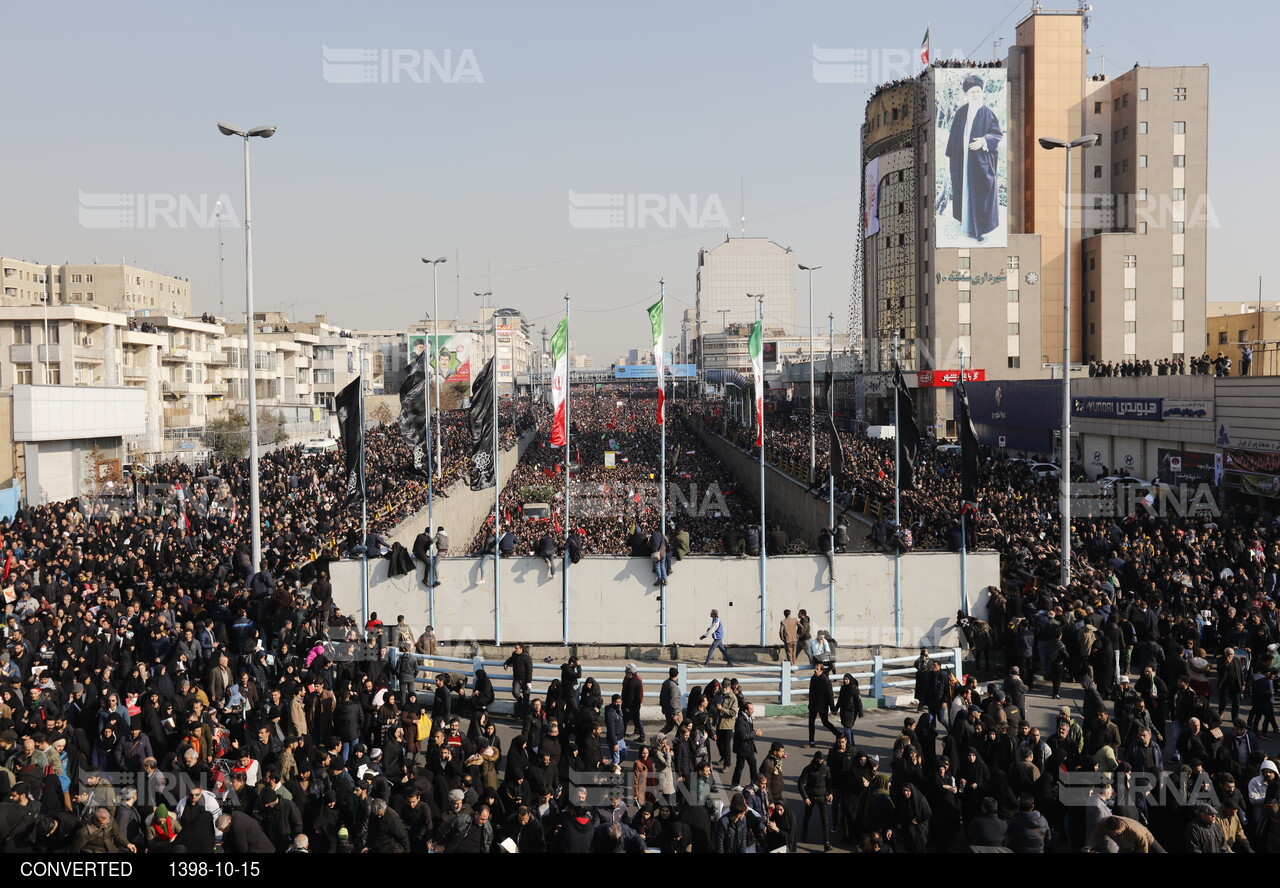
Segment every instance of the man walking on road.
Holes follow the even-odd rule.
[[[512,694],[516,701],[515,714],[517,718],[523,718],[528,711],[533,664],[531,656],[525,652],[524,644],[518,643],[513,646],[513,652],[503,665],[504,670],[510,669],[512,673]]]
[[[713,639],[703,666],[709,666],[711,657],[718,648],[729,667],[734,665],[723,642],[723,625],[716,610],[710,611],[711,624],[699,639],[704,640],[710,636]]]
[[[748,766],[750,782],[755,784],[758,772],[755,738],[763,735],[762,730],[754,728],[754,704],[748,701],[737,716],[733,736],[733,745],[736,756],[736,762],[731,783],[737,792],[741,790],[741,780],[744,764]]]
[[[664,681],[661,687],[659,703],[662,714],[666,720],[660,733],[666,734],[675,729],[681,710],[681,694],[678,681],[679,670],[675,667],[670,667],[668,679]]]

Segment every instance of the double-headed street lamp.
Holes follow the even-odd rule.
[[[435,259],[422,258],[422,262],[431,266],[433,277],[433,308],[432,317],[433,331],[432,335],[433,343],[432,349],[426,350],[432,357],[432,364],[431,373],[435,380],[436,392],[435,396],[436,422],[436,453],[435,474],[441,473],[442,448],[440,427],[441,413],[441,400],[438,351],[440,347],[438,328],[438,265],[447,261],[447,256]],[[429,389],[430,383],[429,377],[426,381]],[[430,440],[426,444],[430,448]]]
[[[1072,190],[1071,180],[1072,166],[1071,153],[1073,149],[1095,145],[1098,137],[1092,134],[1069,141],[1045,136],[1038,140],[1041,147],[1048,150],[1061,148],[1066,150],[1064,241],[1063,305],[1062,408],[1060,443],[1061,555],[1060,582],[1065,589],[1070,584],[1071,529],[1070,484],[1071,480],[1070,439],[1071,397],[1070,369],[1071,357],[1071,214]]]
[[[269,138],[276,133],[276,126],[260,126],[245,131],[220,122],[216,126],[223,135],[241,137],[243,143],[245,202],[244,212],[246,283],[246,306],[247,376],[249,424],[249,456],[251,551],[253,571],[257,572],[261,565],[261,522],[259,496],[258,440],[258,426],[256,388],[252,250],[249,139],[254,137]]]
[[[800,264],[799,269],[808,273],[809,343],[809,407],[809,431],[810,445],[809,476],[808,481],[811,485],[816,481],[815,407],[816,409],[814,365],[814,346],[813,285],[812,272],[821,268],[821,266],[805,266]]]

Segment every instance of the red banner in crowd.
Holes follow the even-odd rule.
[[[960,377],[961,370],[924,370],[917,372],[917,384],[920,388],[943,387],[953,387]],[[963,371],[965,382],[985,382],[985,369],[967,369]]]

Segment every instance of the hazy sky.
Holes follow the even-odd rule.
[[[153,218],[154,227],[107,229],[82,226],[82,195],[139,194],[185,196],[193,208],[229,193],[238,219],[244,209],[240,144],[217,133],[215,121],[280,127],[276,138],[253,142],[256,306],[363,328],[403,327],[430,310],[430,274],[419,257],[448,255],[440,276],[441,316],[471,315],[491,263],[497,304],[521,308],[536,327],[554,327],[566,292],[573,296],[575,345],[606,364],[648,336],[643,309],[667,279],[670,335],[678,332],[678,311],[693,304],[697,250],[724,241],[726,228],[693,229],[667,196],[678,195],[686,212],[738,229],[742,180],[748,231],[794,248],[797,261],[824,266],[814,277],[818,325],[834,310],[838,331],[846,330],[858,202],[858,124],[870,83],[822,83],[814,76],[813,49],[866,49],[872,65],[915,54],[928,24],[935,56],[991,57],[993,37],[1008,44],[1031,2],[871,4],[857,2],[767,3],[702,0],[696,3],[501,2],[479,3],[33,3],[8,5],[2,71],[8,97],[0,195],[0,254],[43,262],[122,261],[191,279],[196,311],[218,310],[218,232],[208,225],[211,210]],[[1241,5],[1235,14],[1208,14],[1200,3],[1097,0],[1092,16],[1090,72],[1119,73],[1133,65],[1211,64],[1210,195],[1221,229],[1210,233],[1210,299],[1252,299],[1272,243],[1277,127],[1268,90],[1274,78],[1244,33],[1271,34],[1280,22],[1275,6]],[[658,211],[643,226],[587,228],[571,225],[570,193],[644,195]],[[375,63],[371,83],[344,83],[355,69],[338,55],[326,70],[321,47],[395,52],[417,67],[394,84]],[[227,231],[226,315],[243,312],[243,236]],[[449,83],[420,59],[425,50],[458,74],[478,73],[484,82]],[[579,199],[578,221],[608,219]],[[801,323],[807,323],[804,281],[798,278]]]

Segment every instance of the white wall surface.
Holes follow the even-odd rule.
[[[14,385],[13,390],[14,440],[18,442],[66,440],[120,437],[146,434],[145,389],[132,387],[46,386]]]
[[[902,636],[896,636],[892,558],[881,554],[836,555],[836,603],[833,635],[843,645],[886,644],[952,646],[956,642],[955,617],[960,604],[960,555],[942,552],[919,552],[902,557]],[[575,643],[658,644],[660,604],[650,564],[646,559],[602,556],[586,558],[571,568],[569,640]],[[710,608],[718,609],[726,627],[726,644],[758,645],[760,641],[759,561],[749,558],[695,557],[675,564],[668,587],[668,643],[695,644],[707,625]],[[562,642],[562,574],[550,579],[541,560],[527,556],[501,562],[501,641]],[[493,567],[490,563],[487,583],[478,582],[478,559],[454,558],[442,562],[443,584],[436,589],[434,627],[440,640],[495,640]],[[819,556],[788,556],[767,559],[766,644],[777,645],[777,629],[784,608],[807,608],[815,628],[830,628],[825,559]],[[389,579],[385,558],[370,564],[370,609],[389,625],[402,613],[415,628],[428,621],[428,597],[420,568],[412,574]],[[985,551],[967,556],[968,594],[973,614],[986,617],[986,586],[999,583],[999,555]],[[335,602],[347,614],[361,614],[360,562],[346,561],[330,565]]]

